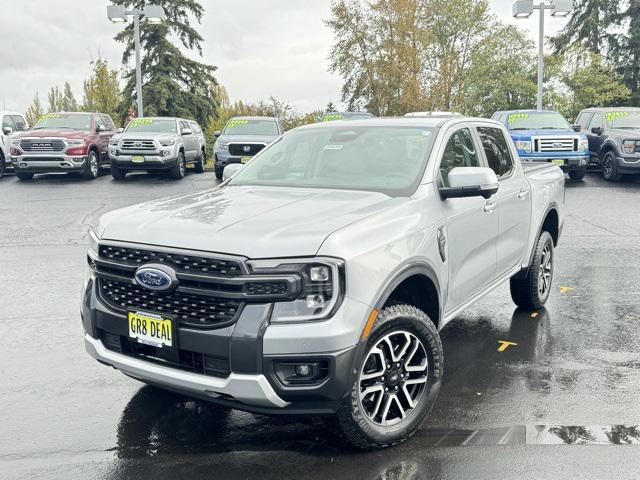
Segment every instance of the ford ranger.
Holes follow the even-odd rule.
[[[205,172],[206,154],[206,144],[204,134],[197,122],[185,119],[164,117],[147,117],[133,119],[124,131],[120,132],[109,141],[109,154],[111,161],[111,175],[116,180],[123,180],[129,171],[166,171],[175,179],[182,179],[186,174],[187,164],[193,164],[197,174]]]
[[[86,179],[91,180],[97,178],[101,168],[108,167],[109,161],[107,148],[109,140],[115,133],[114,123],[108,115],[97,113],[74,113],[61,112],[44,114],[31,129],[14,135],[11,140],[11,152],[12,162],[19,180],[31,180],[36,173],[78,172]]]
[[[582,180],[586,173],[589,157],[587,137],[581,133],[576,133],[573,128],[562,115],[554,111],[515,110],[509,111],[496,112],[492,118],[504,124],[509,131],[522,161],[527,162],[549,162],[560,166],[562,170],[567,172],[572,180]]]
[[[474,302],[507,280],[515,303],[530,310],[541,307],[549,296],[554,269],[554,249],[561,234],[564,218],[564,174],[556,165],[522,165],[506,128],[491,120],[453,116],[430,118],[382,118],[359,121],[337,121],[297,127],[273,143],[227,181],[213,189],[150,202],[104,214],[92,229],[81,310],[87,352],[95,359],[145,383],[224,405],[253,412],[329,416],[353,444],[365,449],[386,447],[410,438],[430,413],[440,389],[445,367],[439,331]]]
[[[579,115],[576,123],[587,135],[592,162],[601,166],[603,176],[606,180],[613,181],[619,180],[623,174],[640,174],[640,108],[633,108],[616,107],[612,108],[590,108],[582,111]]]
[[[12,136],[20,132],[28,130],[29,128],[27,123],[22,115],[16,112],[0,111],[0,120],[2,123],[2,128],[0,131],[0,178],[10,171],[13,171],[12,159],[10,152],[10,145]]]
[[[223,179],[223,170],[227,165],[235,163],[247,163],[258,153],[282,134],[283,130],[277,118],[273,117],[234,117],[227,121],[223,130],[214,132],[216,140],[214,146],[215,174],[218,180]]]

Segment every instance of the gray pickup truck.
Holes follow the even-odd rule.
[[[134,118],[125,130],[121,131],[109,141],[109,156],[111,160],[111,173],[114,179],[120,180],[124,178],[129,171],[155,171],[160,170],[168,172],[174,179],[182,179],[186,174],[186,164],[193,164],[197,173],[203,173],[205,169],[206,157],[206,143],[203,131],[195,121],[178,118],[156,117]]]
[[[293,129],[260,153],[240,171],[216,188],[105,213],[92,230],[81,310],[87,352],[95,359],[143,382],[230,407],[261,413],[331,416],[349,441],[362,449],[381,448],[402,442],[416,431],[434,406],[445,369],[439,331],[461,312],[501,283],[510,281],[512,300],[522,308],[540,308],[550,295],[555,251],[564,221],[564,175],[557,165],[522,166],[505,127],[494,121],[454,116],[428,118],[388,118],[320,123]]]

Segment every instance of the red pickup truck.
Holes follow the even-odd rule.
[[[20,180],[30,180],[37,173],[77,172],[82,174],[85,179],[95,179],[99,174],[101,168],[109,168],[108,144],[110,138],[117,132],[114,123],[108,115],[100,113],[77,113],[61,112],[44,114],[30,130],[12,136],[10,153],[16,174]]]

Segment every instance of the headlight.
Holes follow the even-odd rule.
[[[75,146],[84,145],[85,141],[81,139],[65,139],[65,141],[67,144],[67,146]]]
[[[530,141],[515,141],[516,148],[523,151],[527,153],[531,153],[532,151],[532,142]]]
[[[163,146],[171,146],[175,145],[176,142],[175,139],[169,138],[165,138],[167,139],[162,139],[160,140],[160,144]]]
[[[294,300],[275,302],[272,317],[272,323],[280,323],[321,320],[330,316],[339,305],[343,297],[344,281],[344,262],[338,259],[319,257],[320,258],[294,259],[255,260],[247,262],[252,273],[263,275],[296,274],[301,280],[300,294]]]
[[[640,145],[640,143],[635,140],[624,140],[622,143],[624,153],[628,154],[632,154],[636,152],[636,148],[639,143]]]
[[[111,138],[109,141],[109,145],[116,146],[118,145],[119,141],[119,139],[115,138]]]
[[[99,253],[99,240],[97,235],[93,229],[92,227],[89,231],[89,250],[90,250],[97,256]]]
[[[14,147],[19,147],[20,145],[20,139],[11,139],[10,145]]]
[[[587,138],[580,138],[578,144],[578,151],[589,151],[589,147],[588,140]]]
[[[217,142],[217,144],[216,148],[217,148],[224,151],[228,151],[228,143],[221,142]]]

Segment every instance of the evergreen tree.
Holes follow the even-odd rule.
[[[48,112],[56,112],[63,111],[63,95],[58,86],[53,86],[55,87],[51,87],[48,93]]]
[[[160,5],[165,9],[166,19],[162,24],[154,25],[147,23],[142,17],[140,26],[141,34],[144,113],[148,116],[176,116],[192,118],[198,121],[203,127],[207,126],[210,116],[214,114],[217,106],[210,86],[217,84],[213,74],[216,68],[191,59],[184,55],[180,49],[194,50],[201,55],[203,38],[190,24],[191,18],[200,23],[204,10],[199,0],[115,0],[111,3],[125,7],[141,9],[148,3]],[[125,75],[125,85],[119,110],[122,117],[126,116],[136,98],[135,85],[135,69],[130,69]],[[118,41],[124,43],[123,63],[128,63],[134,55],[134,26],[130,24],[114,38]]]
[[[69,112],[74,112],[79,110],[79,106],[77,101],[72,91],[71,86],[69,82],[65,82],[61,102],[61,110]]]
[[[116,124],[120,122],[119,108],[122,101],[122,97],[119,84],[118,71],[114,69],[109,69],[108,63],[105,59],[99,58],[91,63],[93,71],[91,75],[84,83],[84,101],[83,110],[90,112],[100,112],[110,115]]]
[[[624,84],[631,90],[632,95],[628,104],[636,106],[640,101],[640,0],[629,0],[625,6],[626,8],[615,17],[618,26],[627,29],[624,33],[616,35],[615,40],[611,46],[611,56],[612,62],[617,68],[616,70],[620,75]]]
[[[32,126],[36,123],[41,116],[45,113],[37,92],[31,104],[27,109],[25,116],[26,121]]]
[[[335,105],[330,99],[325,109],[326,112],[333,112],[337,111],[337,107]]]

